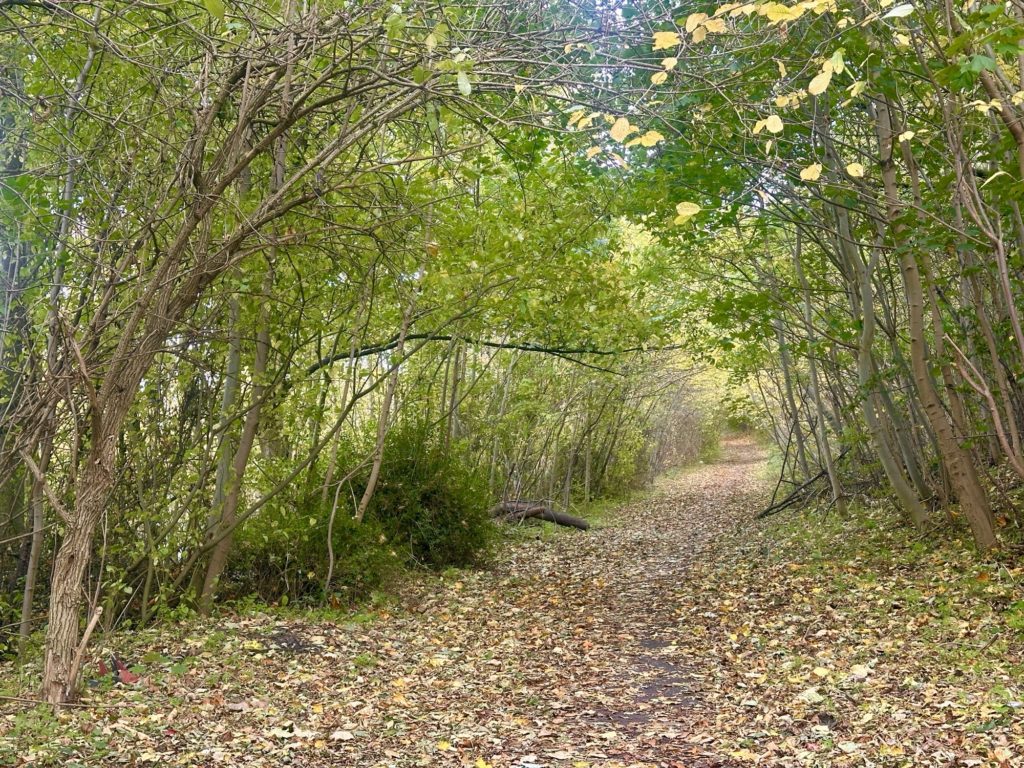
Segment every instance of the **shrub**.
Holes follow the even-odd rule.
[[[456,448],[447,448],[424,428],[405,426],[393,431],[386,445],[381,474],[368,516],[379,523],[395,543],[402,546],[416,563],[439,569],[450,566],[463,567],[474,564],[487,549],[492,539],[493,527],[488,515],[486,485]]]
[[[493,528],[487,514],[486,486],[457,450],[448,450],[426,430],[404,426],[392,432],[385,447],[384,463],[373,500],[363,523],[354,520],[351,498],[360,498],[368,480],[369,468],[342,490],[342,502],[335,514],[332,537],[335,562],[328,593],[350,603],[360,602],[385,586],[403,565],[421,564],[435,569],[473,565],[488,548]],[[324,598],[324,584],[329,569],[327,539],[333,497],[323,502],[319,483],[314,482],[268,505],[239,531],[220,591],[221,598],[238,600],[254,595],[267,603],[299,600],[318,601]]]
[[[327,540],[332,499],[323,505],[318,491],[309,496],[266,509],[246,527],[236,543],[221,592],[222,596],[235,599],[254,594],[268,602],[280,601],[285,595],[290,600],[318,600],[324,597],[324,584],[329,568]],[[362,601],[392,578],[407,558],[407,553],[395,548],[381,525],[372,519],[359,524],[352,517],[350,508],[345,504],[336,511],[332,539],[335,562],[329,592],[351,603]]]

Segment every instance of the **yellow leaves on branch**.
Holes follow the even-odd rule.
[[[663,59],[661,63],[663,67],[666,71],[670,71],[676,67],[678,63],[678,57],[668,57]]]
[[[673,223],[678,226],[684,224],[696,215],[701,212],[702,208],[695,203],[689,202],[681,202],[676,205],[677,216],[674,219]]]
[[[660,31],[653,34],[653,51],[673,48],[680,44],[681,40],[679,34],[674,31]]]
[[[692,35],[692,39],[694,43],[699,43],[704,41],[709,33],[723,33],[727,31],[727,26],[723,18],[711,18],[705,12],[689,14],[685,26],[686,31]]]
[[[790,6],[779,2],[773,2],[753,4],[750,11],[746,11],[746,6],[742,6],[733,11],[734,15],[738,11],[745,13],[755,12],[764,17],[772,24],[795,21],[802,17],[805,13],[809,12],[819,15],[829,12],[835,12],[837,8],[836,0],[803,0],[805,1]]]
[[[635,137],[627,142],[626,140],[632,133],[639,133],[640,128],[630,123],[628,117],[619,117],[612,120],[611,116],[605,116],[612,122],[608,133],[615,142],[624,143],[626,147],[632,147],[638,145],[648,148],[653,147],[659,143],[665,141],[664,135],[655,130],[649,130]],[[596,145],[588,149],[586,154],[588,158],[592,158],[604,150]],[[625,168],[626,163],[622,158],[614,153],[609,153],[612,157],[620,161]]]
[[[600,116],[601,112],[592,112],[588,114],[585,110],[576,110],[571,114],[567,124],[568,127],[575,127],[576,129],[583,130],[591,127],[595,119]]]
[[[687,33],[691,33],[699,26],[709,18],[708,13],[694,13],[689,15],[686,21],[685,28]]]
[[[820,95],[828,88],[831,82],[833,74],[843,72],[845,68],[845,64],[842,51],[838,49],[831,57],[823,63],[821,72],[812,79],[807,89],[811,95]]]
[[[862,164],[854,162],[847,165],[846,167],[846,171],[848,175],[854,178],[862,178],[865,174],[865,169]]]
[[[801,180],[810,182],[817,181],[820,177],[823,169],[821,164],[815,163],[801,170],[800,175]]]
[[[825,69],[813,78],[809,84],[807,90],[809,94],[817,96],[823,93],[828,87],[832,79],[833,73],[830,69]]]
[[[781,94],[774,99],[774,104],[778,107],[782,108],[799,106],[801,99],[807,95],[806,92],[802,90],[788,94]]]
[[[632,126],[627,117],[619,117],[612,125],[610,131],[610,135],[613,140],[621,143],[632,133],[638,130],[635,126]]]
[[[651,81],[653,85],[660,85],[666,82],[669,74],[665,71],[660,71],[651,75]]]
[[[759,134],[763,129],[773,134],[778,134],[783,130],[784,124],[781,118],[775,114],[771,114],[768,118],[757,121],[754,126],[753,131],[755,135]]]
[[[665,140],[665,137],[659,132],[654,130],[650,130],[641,136],[636,137],[626,143],[627,148],[638,145],[649,148]]]

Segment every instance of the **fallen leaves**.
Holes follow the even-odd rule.
[[[585,534],[565,531],[540,539],[514,533],[491,568],[450,579],[424,576],[403,588],[399,604],[357,616],[341,613],[313,618],[256,614],[139,632],[131,659],[143,659],[145,685],[90,688],[82,707],[40,721],[33,731],[11,711],[0,717],[0,764],[183,765],[408,768],[437,765],[469,768],[648,768],[652,766],[890,767],[929,766],[1000,768],[1022,764],[1022,603],[1021,572],[972,561],[961,551],[913,541],[887,510],[867,510],[871,534],[860,519],[788,514],[759,525],[749,522],[762,500],[763,455],[747,441],[727,444],[725,462],[686,471]],[[701,207],[689,202],[680,214],[696,215]]]

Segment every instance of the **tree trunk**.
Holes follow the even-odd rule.
[[[383,396],[377,430],[372,466],[367,485],[361,498],[355,516],[357,521],[362,522],[376,489],[383,460],[385,442],[388,431],[392,404],[397,387],[400,366],[402,362],[405,341],[410,325],[412,313],[411,302],[404,312],[397,346],[395,347],[393,368],[389,375]]]
[[[48,703],[59,704],[72,700],[75,695],[72,669],[79,638],[81,608],[83,601],[83,578],[90,559],[93,536],[106,506],[114,481],[115,437],[113,430],[101,428],[93,438],[93,443],[77,485],[76,501],[67,526],[67,532],[54,560],[41,696]]]
[[[820,391],[816,356],[812,309],[810,290],[801,263],[801,238],[797,232],[793,256],[794,268],[804,296],[803,320],[810,347],[808,357],[811,395],[818,415],[817,425],[819,448],[829,480],[836,509],[841,514],[845,514],[846,508],[845,498],[835,465],[828,436],[825,411]]]
[[[986,494],[979,481],[969,455],[958,442],[940,400],[929,368],[925,338],[925,298],[920,269],[914,249],[902,248],[900,259],[907,300],[911,366],[916,389],[926,416],[936,436],[942,460],[972,531],[977,548],[984,553],[997,545],[992,515]],[[888,222],[896,246],[902,242],[904,227],[898,223],[901,212],[893,153],[894,128],[891,108],[886,97],[878,100],[877,124],[881,154],[882,176],[885,189]]]
[[[791,428],[796,442],[798,463],[805,479],[811,475],[807,458],[806,443],[802,428],[800,424],[800,413],[796,403],[792,381],[792,374],[793,368],[788,346],[785,339],[783,322],[778,316],[773,319],[779,350],[783,377],[785,401],[789,407],[791,424]]]
[[[264,382],[268,364],[270,341],[269,299],[263,302],[261,313],[261,326],[258,334],[252,376],[251,401],[243,426],[238,445],[231,463],[226,492],[223,497],[217,530],[234,528],[246,470],[259,424],[266,387]],[[200,613],[206,615],[211,610],[217,586],[225,568],[233,539],[231,534],[221,537],[211,551],[198,603]],[[266,280],[267,296],[272,282],[272,268]]]

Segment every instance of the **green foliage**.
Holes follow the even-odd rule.
[[[383,527],[374,520],[366,520],[361,524],[353,519],[346,488],[334,517],[333,528],[330,524],[332,498],[323,503],[318,492],[293,501],[294,506],[278,505],[259,516],[255,523],[246,527],[233,552],[223,593],[227,598],[240,598],[254,593],[266,602],[284,605],[291,601],[318,601],[322,599],[329,566],[327,539],[328,529],[332,527],[332,539],[335,562],[328,593],[349,604],[364,600],[394,577],[405,560],[405,552],[392,546]]]
[[[476,564],[486,552],[492,539],[493,527],[488,515],[488,504],[485,482],[476,469],[471,466],[458,446],[445,446],[436,433],[418,425],[404,424],[389,436],[385,449],[381,476],[368,516],[379,524],[395,544],[407,552],[412,562],[439,569],[451,566],[462,567]]]

